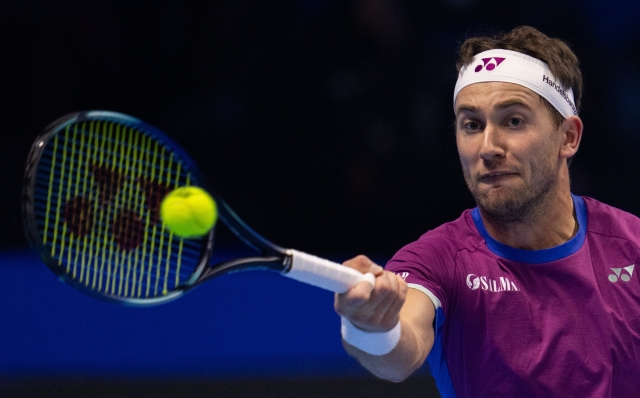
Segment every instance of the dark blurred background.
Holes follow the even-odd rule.
[[[265,317],[245,333],[273,333],[273,339],[255,346],[263,358],[251,366],[235,365],[233,376],[220,371],[234,347],[220,336],[192,343],[175,358],[126,346],[168,326],[156,325],[120,336],[116,347],[129,355],[105,364],[104,354],[116,349],[106,341],[100,350],[82,348],[96,343],[85,335],[104,330],[102,311],[113,314],[113,331],[166,316],[166,311],[186,314],[180,328],[203,330],[208,287],[188,299],[134,315],[107,304],[97,304],[62,285],[28,252],[19,214],[22,171],[32,141],[47,124],[65,114],[78,110],[107,109],[134,115],[167,132],[192,155],[214,187],[251,226],[274,242],[342,261],[363,252],[383,263],[403,245],[475,205],[464,184],[455,148],[452,104],[457,46],[468,36],[509,30],[524,23],[568,42],[582,61],[585,87],[581,116],[585,123],[584,141],[571,167],[573,193],[592,197],[640,215],[638,176],[640,137],[640,2],[632,0],[503,1],[493,0],[298,0],[267,2],[236,0],[139,2],[114,1],[3,1],[0,8],[0,184],[4,189],[0,210],[0,276],[3,286],[0,311],[0,339],[8,351],[0,352],[0,387],[15,396],[57,391],[63,396],[89,396],[99,390],[111,396],[140,396],[130,391],[195,395],[205,391],[228,391],[229,396],[301,396],[358,395],[427,396],[434,390],[426,370],[401,385],[379,384],[342,354],[337,331],[326,344],[301,353],[318,339],[302,340],[280,359],[277,351],[288,346],[277,336],[304,325],[310,331],[335,331],[337,323],[329,295],[267,277],[273,288],[253,297],[242,288],[256,277],[230,277],[235,286],[216,281],[218,289],[230,289],[221,297],[247,311],[255,301],[317,299],[325,318],[313,318],[317,307],[297,308],[287,327],[275,326]],[[251,349],[236,357],[238,363],[251,362]],[[233,323],[238,313],[231,311],[216,315]],[[218,346],[231,346],[213,366]],[[170,346],[177,342],[168,337],[156,343]],[[64,353],[84,351],[87,355],[66,357]],[[292,289],[299,297],[282,294],[282,289]],[[300,363],[317,363],[325,367],[301,367]]]

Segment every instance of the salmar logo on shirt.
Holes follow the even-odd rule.
[[[492,292],[515,291],[520,291],[515,284],[505,277],[499,277],[499,280],[492,279],[486,276],[477,276],[474,274],[468,274],[466,279],[466,283],[468,287],[472,290],[476,290],[480,289]]]

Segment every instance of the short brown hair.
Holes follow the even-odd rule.
[[[583,87],[582,76],[579,66],[579,60],[566,43],[556,38],[551,38],[531,26],[520,26],[505,34],[500,33],[493,36],[475,37],[465,40],[461,46],[456,64],[458,71],[464,66],[469,65],[476,54],[493,49],[502,49],[520,52],[546,62],[549,66],[552,74],[558,79],[565,89],[572,88],[576,109],[580,109]],[[548,101],[544,100],[545,104],[550,111],[557,124],[561,124],[564,118]]]

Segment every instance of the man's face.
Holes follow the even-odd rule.
[[[565,138],[554,123],[539,94],[519,85],[501,82],[487,82],[469,85],[460,91],[456,99],[456,136],[458,149],[466,182],[479,207],[494,220],[503,222],[524,221],[535,215],[549,192],[556,188],[561,162],[559,152]]]

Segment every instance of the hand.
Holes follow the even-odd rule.
[[[376,284],[374,289],[369,282],[363,281],[358,284],[345,293],[335,295],[334,307],[337,313],[346,318],[357,327],[363,330],[373,332],[385,332],[392,329],[399,322],[399,313],[405,301],[408,288],[404,280],[393,273],[385,271],[365,256],[361,255],[342,263],[343,265],[365,273],[370,272],[376,276]]]

